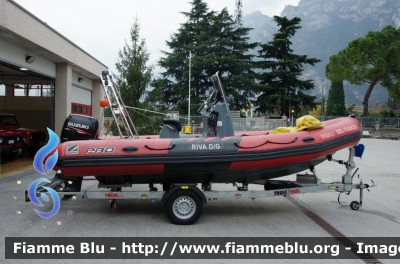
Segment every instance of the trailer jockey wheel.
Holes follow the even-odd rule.
[[[199,219],[201,215],[203,206],[203,202],[197,194],[192,191],[184,190],[180,190],[171,195],[167,201],[165,205],[166,213],[171,222],[175,224],[183,225],[187,225],[195,223]]]
[[[353,210],[358,210],[360,207],[360,203],[356,201],[352,201],[350,204],[350,208]]]

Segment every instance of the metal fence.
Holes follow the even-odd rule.
[[[260,117],[255,117],[253,118],[232,118],[232,120],[234,131],[246,131],[267,130],[271,130],[277,127],[287,126],[287,121],[282,119],[271,119]],[[197,131],[198,129],[195,128],[203,128],[203,116],[190,116],[190,122],[188,122],[187,116],[181,117],[180,115],[179,120],[182,125],[186,125],[190,124]]]
[[[253,118],[232,118],[234,129],[236,131],[263,130],[269,130],[273,129],[277,127],[291,126],[288,124],[286,119],[273,119],[261,117],[255,117]],[[400,128],[400,118],[378,117],[356,117],[364,127],[376,127],[377,125],[381,128]],[[200,126],[203,121],[202,116],[191,116],[191,120],[190,124],[196,126]],[[316,118],[321,121],[324,121],[342,117],[340,116],[317,116]],[[188,125],[187,118],[180,116],[179,120],[182,125]],[[296,117],[293,121],[293,127],[296,123]]]
[[[235,132],[244,131],[270,130],[274,129],[278,127],[286,127],[290,125],[286,119],[273,119],[261,117],[255,117],[253,118],[232,118],[233,125]],[[355,117],[360,121],[363,126],[364,130],[368,130],[371,134],[376,134],[377,131],[381,133],[381,135],[385,131],[396,130],[400,135],[400,118],[372,117]],[[187,116],[178,116],[174,118],[177,118],[183,126],[190,124],[192,128],[192,133],[201,133],[203,125],[203,116],[191,116],[189,123]],[[316,118],[322,121],[338,118],[341,116],[317,116]],[[155,122],[156,118],[149,118],[149,123],[152,124]],[[293,127],[297,123],[295,118],[293,121]],[[105,130],[104,124],[102,129]],[[181,131],[184,132],[184,129]]]
[[[284,127],[291,126],[291,119],[289,122],[285,119],[273,119],[261,117],[255,117],[253,118],[232,118],[233,126],[235,131],[248,131],[267,130],[271,130],[278,127]],[[400,118],[374,117],[356,117],[360,122],[364,128],[383,129],[400,128]],[[203,120],[202,116],[191,116],[191,125],[194,127],[202,127]],[[320,120],[320,121],[324,121],[342,117],[340,116],[317,116],[316,118]],[[182,117],[182,115],[179,119],[182,125],[188,125],[187,117]],[[293,119],[292,127],[296,125],[296,119]]]

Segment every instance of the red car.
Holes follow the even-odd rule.
[[[24,157],[27,151],[31,155],[35,155],[38,150],[45,144],[46,137],[46,133],[43,131],[34,129],[22,128],[16,118],[13,114],[8,114],[0,113],[0,130],[9,131],[13,131],[22,134],[22,147],[18,157]]]
[[[22,152],[23,139],[21,133],[14,131],[8,131],[0,130],[0,149],[1,159],[5,161],[10,161],[14,160],[17,156],[21,154]]]

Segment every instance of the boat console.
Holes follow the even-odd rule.
[[[234,131],[228,102],[222,85],[217,73],[211,76],[214,89],[207,100],[202,104],[198,111],[203,117],[203,129],[202,134],[206,137],[218,137],[220,138],[230,136],[234,136]]]
[[[206,99],[197,112],[203,116],[203,128],[202,133],[203,137],[217,137],[221,138],[229,136],[234,136],[234,131],[228,102],[217,72],[211,77],[214,88],[207,100]],[[165,119],[163,122],[163,127],[159,138],[179,138],[179,133],[181,129],[181,124],[176,120]]]

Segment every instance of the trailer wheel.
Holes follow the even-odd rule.
[[[359,202],[356,201],[352,201],[350,204],[350,208],[353,210],[357,210],[361,207],[360,206]]]
[[[198,195],[192,191],[184,190],[180,190],[182,191],[177,191],[169,197],[165,205],[166,212],[167,216],[172,223],[182,225],[187,225],[195,223],[200,217],[202,212],[203,205],[202,201]]]

